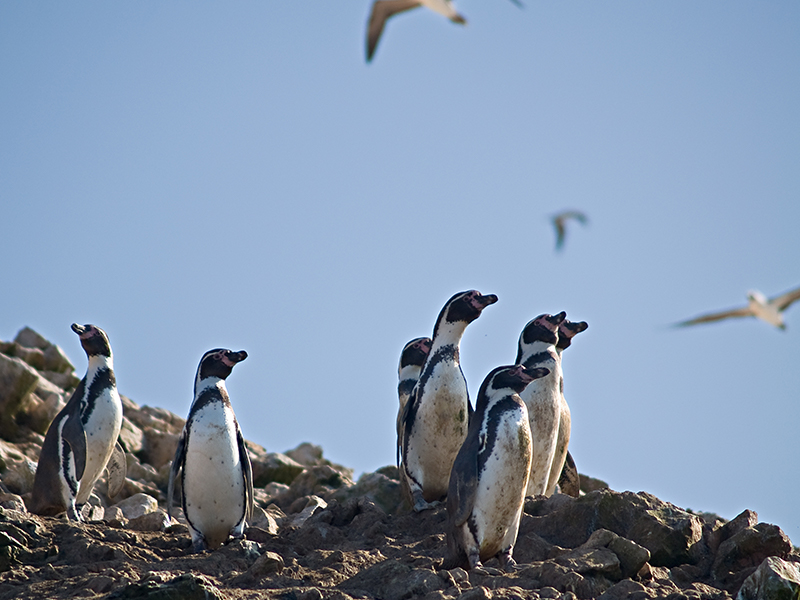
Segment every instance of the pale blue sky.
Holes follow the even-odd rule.
[[[307,441],[322,445],[328,457],[363,473],[393,462],[397,359],[406,340],[430,333],[441,305],[455,292],[472,288],[500,297],[464,334],[463,367],[473,396],[490,369],[513,360],[520,328],[538,313],[563,311],[591,326],[564,355],[565,386],[573,417],[572,452],[581,471],[607,480],[616,490],[645,490],[680,506],[732,516],[749,507],[799,541],[800,306],[789,308],[786,333],[748,319],[675,330],[669,324],[701,313],[741,306],[750,287],[771,296],[800,285],[800,2],[528,2],[522,11],[506,0],[464,0],[456,4],[470,23],[464,28],[422,9],[392,18],[371,65],[364,62],[364,31],[370,3],[342,2],[1,3],[0,8],[0,250],[4,257],[0,339],[10,339],[26,324],[62,346],[82,373],[86,362],[70,323],[94,323],[106,329],[114,347],[119,390],[136,401],[187,415],[196,364],[203,352],[218,345],[249,352],[228,383],[245,436],[277,452]],[[556,254],[548,217],[564,207],[585,210],[592,222],[571,230],[563,253]]]

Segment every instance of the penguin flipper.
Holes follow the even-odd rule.
[[[580,477],[573,458],[569,452],[567,453],[565,461],[558,483],[562,493],[569,495],[576,498],[580,496]]]
[[[61,433],[63,439],[69,444],[74,462],[76,480],[80,481],[83,476],[85,470],[87,455],[87,448],[86,435],[79,414],[73,414],[67,418]]]
[[[175,454],[171,466],[168,484],[167,511],[168,516],[172,517],[173,498],[175,481],[180,473],[185,457],[186,428],[184,428],[179,439]]]
[[[252,517],[254,496],[253,487],[252,466],[243,436],[237,422],[236,427],[237,442],[240,460],[242,464],[246,490],[245,501],[245,519],[248,523]]]
[[[468,435],[453,464],[449,483],[447,501],[447,510],[453,529],[465,523],[471,514],[473,509],[478,487],[478,456],[480,448],[479,440],[477,435]]]
[[[115,445],[106,467],[108,475],[107,477],[108,493],[110,497],[115,497],[121,492],[125,482],[127,471],[127,463],[125,453],[118,440]]]

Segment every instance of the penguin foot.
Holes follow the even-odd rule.
[[[208,550],[208,546],[204,538],[193,539],[192,546],[192,553],[200,553]]]
[[[503,552],[499,555],[499,559],[502,570],[508,573],[522,569],[516,562],[511,555],[511,551],[507,552]]]
[[[81,511],[84,505],[76,506],[75,504],[71,504],[67,509],[67,516],[68,520],[73,521],[80,522],[84,522],[83,514],[82,516]]]
[[[412,494],[414,502],[413,510],[418,513],[426,510],[433,509],[437,507],[443,503],[440,501],[427,502],[423,497],[421,490],[415,490]]]

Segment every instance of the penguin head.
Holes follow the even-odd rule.
[[[522,365],[515,365],[497,367],[487,375],[483,383],[479,392],[479,398],[487,398],[495,393],[509,390],[515,393],[519,394],[534,380],[545,376],[549,374],[550,370],[544,367],[532,368],[527,368]]]
[[[555,315],[545,314],[540,315],[526,324],[519,338],[519,349],[536,342],[544,342],[548,344],[556,344],[558,341],[558,335],[559,327],[566,317],[566,312],[562,312]]]
[[[246,359],[248,355],[244,350],[237,352],[226,349],[214,349],[206,352],[201,359],[198,368],[196,381],[199,382],[209,377],[214,377],[225,380],[230,374],[235,364]]]
[[[412,340],[407,343],[402,350],[398,372],[402,371],[402,369],[408,366],[417,366],[422,367],[431,349],[432,343],[431,338],[425,337],[420,337]]]
[[[111,357],[112,353],[109,341],[105,332],[97,326],[89,324],[81,325],[74,323],[70,327],[79,337],[84,350],[89,357],[94,356],[100,356]]]
[[[492,304],[496,303],[498,299],[496,295],[483,295],[476,290],[471,290],[458,293],[451,297],[442,309],[437,323],[448,322],[452,323],[461,322],[470,323],[479,317],[483,309]]]
[[[567,348],[571,345],[571,341],[574,336],[584,331],[588,328],[588,324],[582,321],[578,322],[573,322],[565,319],[559,326],[558,333],[558,339],[557,348],[562,350]]]

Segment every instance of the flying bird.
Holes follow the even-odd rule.
[[[566,224],[568,220],[572,219],[577,221],[584,225],[588,224],[588,217],[582,212],[574,210],[568,210],[554,215],[551,219],[556,231],[556,249],[557,251],[562,249],[565,240],[566,230]]]
[[[786,329],[783,317],[783,311],[800,298],[800,287],[768,300],[761,292],[756,290],[747,292],[748,306],[721,312],[707,314],[682,322],[676,323],[675,326],[684,326],[716,321],[728,318],[739,317],[756,317],[782,330]]]
[[[455,23],[466,24],[465,18],[456,12],[451,0],[377,0],[373,3],[367,27],[366,50],[366,59],[369,63],[373,56],[387,20],[396,14],[423,6],[446,17]]]

